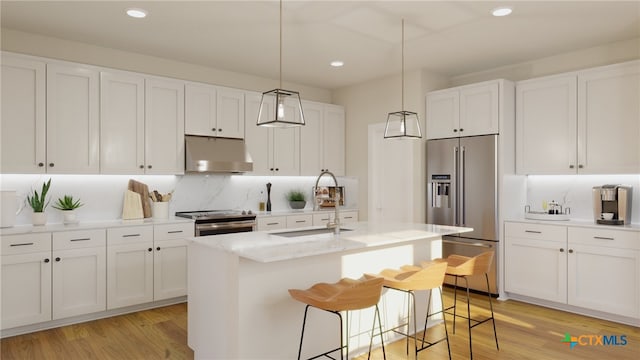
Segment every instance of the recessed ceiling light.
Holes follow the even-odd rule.
[[[344,64],[344,62],[339,60],[334,60],[336,61],[333,61],[329,64],[333,67],[342,67]]]
[[[146,10],[139,8],[130,8],[126,10],[127,15],[131,17],[138,18],[144,18],[146,17],[148,13]]]
[[[497,17],[506,16],[512,13],[512,8],[508,7],[498,7],[492,10],[492,15]]]

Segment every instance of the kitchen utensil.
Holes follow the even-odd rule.
[[[140,194],[141,201],[143,214],[143,218],[148,218],[152,216],[151,212],[151,208],[148,200],[149,198],[149,193],[148,186],[145,184],[132,179],[130,179],[128,185],[128,190],[130,190]]]
[[[144,218],[143,206],[142,204],[141,195],[137,192],[131,190],[127,190],[124,195],[123,207],[122,218],[123,220],[140,219]]]
[[[16,192],[11,190],[4,191],[4,189],[1,193],[0,201],[1,209],[0,227],[3,228],[11,227],[15,225],[16,217],[22,210],[24,206],[24,202],[18,205],[17,199]]]
[[[266,185],[267,189],[267,196],[266,211],[269,212],[271,211],[271,206],[270,193],[272,184],[271,183],[267,183]]]

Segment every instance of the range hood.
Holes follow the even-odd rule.
[[[252,160],[246,149],[244,140],[240,139],[219,138],[213,137],[193,136],[187,135],[185,138],[186,156],[185,171],[188,173],[241,173],[254,170]]]

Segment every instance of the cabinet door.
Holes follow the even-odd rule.
[[[460,112],[459,127],[458,132],[459,136],[471,136],[493,134],[499,134],[499,83],[494,82],[490,83],[484,83],[476,86],[462,87],[459,92]]]
[[[53,268],[53,294],[53,320],[106,310],[106,251],[104,247],[84,248],[65,250],[53,250],[54,261]]]
[[[184,82],[154,78],[145,80],[145,174],[183,174],[185,153],[184,144]]]
[[[1,328],[6,329],[51,320],[51,251],[11,255],[0,256],[2,277],[1,302],[2,307]]]
[[[426,139],[433,139],[446,138],[459,136],[457,131],[459,127],[459,95],[457,90],[447,90],[426,94]]]
[[[516,89],[516,171],[520,174],[567,174],[576,173],[577,162],[576,153],[577,149],[576,138],[577,125],[576,104],[577,99],[576,90],[576,78],[573,74],[518,82]]]
[[[322,137],[323,141],[322,145],[324,169],[330,171],[337,176],[343,176],[346,174],[345,167],[345,114],[343,106],[325,105]],[[320,174],[316,172],[314,175]]]
[[[640,172],[640,117],[640,61],[633,62],[591,70],[579,73],[578,78],[578,156],[579,172],[593,174],[636,174]]]
[[[358,211],[341,211],[339,215],[340,215],[340,220],[341,224],[344,224],[358,222]]]
[[[139,226],[107,229],[107,309],[111,309],[154,301],[153,300],[153,226]]]
[[[154,301],[187,295],[187,241],[184,239],[176,239],[174,240],[155,241],[154,246]]]
[[[144,78],[139,75],[121,72],[100,72],[100,168],[102,174],[144,174]]]
[[[278,128],[270,129],[273,135],[269,137],[270,142],[268,147],[273,154],[273,160],[270,166],[270,170],[272,169],[273,174],[277,175],[296,176],[300,174],[300,127],[292,127],[290,128]]]
[[[509,292],[562,303],[566,303],[567,297],[567,268],[566,227],[518,223],[505,223],[505,290]]]
[[[233,138],[244,139],[245,135],[245,125],[244,102],[245,100],[243,91],[232,89],[219,87],[217,93],[217,108],[216,112],[217,116],[217,136],[228,138]]]
[[[324,105],[310,102],[303,102],[303,109],[305,120],[305,125],[300,130],[300,157],[301,161],[300,170],[302,176],[317,176],[321,171],[325,169],[324,164],[324,145]]]
[[[216,118],[216,87],[211,85],[197,84],[186,84],[185,89],[185,133],[190,135],[211,136],[216,136],[218,132]]]
[[[99,172],[99,71],[81,65],[65,64],[47,64],[47,124],[46,128],[47,168],[47,173],[80,174],[95,174]]]
[[[270,166],[272,155],[269,151],[269,138],[271,134],[271,130],[265,127],[256,125],[260,106],[261,99],[262,95],[258,93],[247,93],[245,96],[245,114],[246,118],[245,137],[245,141],[247,149],[253,161],[253,170],[250,174],[257,175],[271,175]],[[263,117],[266,117],[270,111],[266,111]]]
[[[45,140],[46,133],[45,112],[45,94],[46,66],[44,62],[27,59],[3,53],[2,57],[1,98],[1,173],[17,173],[24,174],[45,172],[46,155]]]

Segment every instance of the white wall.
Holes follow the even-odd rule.
[[[63,219],[62,213],[51,206],[57,198],[67,194],[80,199],[84,205],[78,209],[78,221],[108,221],[121,218],[124,193],[130,178],[148,184],[149,191],[156,190],[162,194],[174,191],[169,207],[170,214],[180,211],[236,209],[258,211],[258,203],[267,199],[266,183],[272,183],[271,194],[272,212],[291,211],[284,195],[290,190],[300,190],[307,193],[307,205],[305,209],[309,210],[313,208],[311,194],[316,178],[307,176],[303,177],[232,175],[216,175],[192,174],[181,176],[158,176],[94,175],[0,175],[0,190],[15,190],[20,201],[23,201],[32,190],[40,191],[43,182],[52,179],[48,197],[51,201],[46,210],[48,217],[48,223],[61,223]],[[356,178],[338,177],[339,186],[345,186],[345,208],[358,209],[357,197],[358,185]],[[28,206],[17,217],[16,224],[30,224],[32,211]],[[320,185],[332,186],[330,179],[325,177],[321,180]]]
[[[221,70],[212,67],[208,67],[129,52],[50,37],[2,28],[1,33],[1,50],[76,62],[143,73],[201,82],[261,92],[273,89],[278,86],[278,80]],[[331,94],[329,90],[297,84],[292,84],[285,81],[282,86],[299,91],[303,99],[329,103],[331,99]]]

